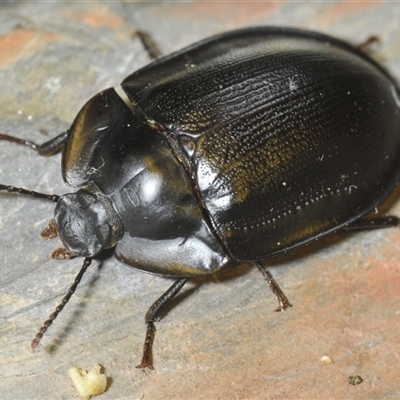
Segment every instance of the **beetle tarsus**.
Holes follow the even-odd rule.
[[[145,317],[145,321],[147,325],[146,336],[143,348],[143,354],[141,362],[136,368],[142,369],[146,368],[153,369],[152,362],[152,350],[154,335],[156,329],[154,323],[160,319],[163,312],[166,307],[171,301],[179,292],[187,281],[186,277],[175,281],[167,291],[160,297],[156,300],[148,310]]]
[[[39,145],[34,142],[22,139],[8,135],[0,133],[0,140],[2,140],[26,146],[36,151],[39,155],[44,156],[49,156],[61,151],[68,136],[68,131],[66,131],[44,143]]]
[[[27,146],[36,151],[38,151],[38,147],[40,147],[35,143],[31,141],[18,138],[8,135],[0,133],[0,140],[8,141],[13,143]]]
[[[348,225],[341,228],[338,232],[344,232],[364,230],[370,230],[387,228],[396,227],[400,225],[400,219],[395,216],[385,216],[383,217],[379,217],[364,219],[357,220]]]
[[[148,322],[147,325],[146,336],[143,348],[143,354],[142,359],[140,364],[136,366],[136,368],[141,369],[147,368],[152,369],[154,369],[152,363],[152,346],[154,338],[155,330],[156,330],[155,326],[153,322]]]
[[[276,297],[279,303],[279,307],[274,311],[278,312],[282,312],[283,311],[287,308],[292,306],[288,299],[273,277],[269,270],[264,267],[261,263],[257,262],[255,263],[257,267],[264,277],[273,293]]]
[[[138,37],[149,56],[152,60],[154,60],[161,57],[162,54],[159,48],[151,36],[146,32],[139,30],[135,30],[133,34],[133,36],[134,36]]]

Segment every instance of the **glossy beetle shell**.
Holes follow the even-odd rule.
[[[273,28],[255,28],[231,32],[213,37],[156,61],[127,77],[122,83],[122,88],[130,99],[134,114],[149,129],[167,141],[171,152],[189,177],[191,189],[209,227],[226,254],[233,260],[255,260],[267,258],[316,239],[354,221],[375,207],[390,193],[398,182],[400,170],[400,108],[399,91],[395,82],[376,62],[354,47],[325,35],[295,29]],[[83,133],[69,141],[64,154],[64,176],[68,183],[78,186],[90,180],[97,183],[95,173],[87,175],[98,154],[92,135]],[[69,179],[72,166],[80,159],[79,180]],[[107,163],[118,163],[119,152],[109,147]],[[76,145],[87,147],[84,154],[70,150]],[[124,135],[135,135],[126,127],[119,130]],[[133,256],[123,261],[133,265]],[[115,177],[103,175],[103,179],[115,180]],[[100,134],[96,135],[99,140],[107,140]]]

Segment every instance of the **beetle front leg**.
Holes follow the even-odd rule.
[[[173,285],[159,298],[154,302],[147,312],[145,318],[145,322],[147,326],[146,336],[143,348],[143,354],[141,362],[136,368],[144,369],[145,368],[154,369],[152,363],[152,349],[155,330],[154,322],[158,321],[161,317],[161,315],[165,308],[170,302],[179,292],[187,281],[186,277],[175,281]]]
[[[31,141],[26,140],[18,138],[8,135],[0,133],[0,140],[2,140],[18,144],[27,146],[34,150],[38,152],[39,155],[44,156],[49,156],[61,151],[67,139],[68,135],[68,131],[67,131],[60,134],[46,142],[40,145],[37,144]]]

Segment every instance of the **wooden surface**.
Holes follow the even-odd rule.
[[[76,366],[88,369],[95,363],[103,365],[110,380],[109,388],[100,399],[400,399],[400,231],[395,229],[334,237],[267,263],[294,306],[284,313],[274,313],[276,302],[259,272],[244,265],[189,284],[157,327],[154,351],[154,371],[145,374],[133,367],[139,363],[145,330],[144,315],[149,305],[171,284],[169,280],[137,272],[111,258],[92,266],[71,301],[46,335],[37,351],[31,353],[30,342],[39,327],[63,296],[81,266],[82,259],[54,262],[48,256],[59,244],[57,239],[46,241],[39,238],[39,233],[52,216],[53,204],[40,200],[1,194],[0,216],[0,383],[2,399],[65,399],[78,398],[67,375],[68,368]],[[114,3],[54,2],[0,3],[0,132],[42,142],[67,129],[84,102],[104,88],[118,85],[125,76],[149,61],[141,45],[132,35],[136,27],[149,31],[166,54],[202,38],[230,29],[254,25],[285,25],[319,30],[356,43],[362,42],[371,35],[378,35],[382,41],[376,48],[376,56],[400,80],[400,8],[398,3],[380,2],[279,3],[255,2],[193,2],[184,3]],[[31,150],[0,142],[0,182],[60,195],[70,190],[62,183],[59,155],[41,159]],[[383,207],[400,216],[398,192]],[[349,375],[360,375],[365,381],[356,387],[348,384]],[[332,357],[333,363],[323,364],[319,358],[325,355]]]

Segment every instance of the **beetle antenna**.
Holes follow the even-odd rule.
[[[68,302],[74,293],[82,278],[87,269],[91,264],[93,258],[86,257],[81,268],[81,269],[75,278],[74,282],[69,289],[67,294],[63,298],[59,305],[57,306],[55,310],[43,324],[42,326],[35,336],[31,343],[32,350],[34,350],[39,344],[44,334],[48,329],[61,311]]]
[[[46,199],[51,201],[56,202],[60,199],[60,196],[52,194],[46,194],[33,191],[22,188],[1,184],[0,185],[0,190],[6,191],[12,193],[16,193],[33,197],[38,198]]]

